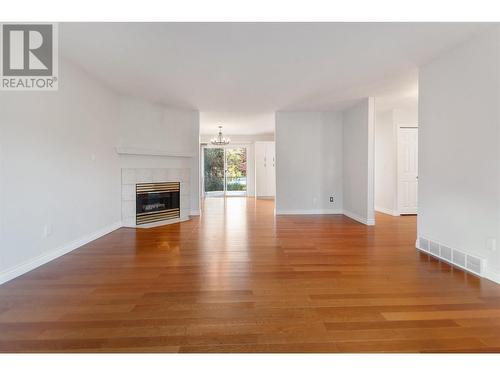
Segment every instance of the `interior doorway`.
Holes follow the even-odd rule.
[[[247,196],[247,147],[236,147],[203,147],[203,157],[203,191],[205,197],[230,196]]]
[[[418,121],[415,111],[390,110],[377,112],[375,131],[375,190],[375,210],[379,212],[394,216],[407,215],[414,215],[418,213]],[[399,119],[404,119],[404,122]]]

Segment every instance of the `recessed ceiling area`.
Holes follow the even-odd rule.
[[[388,105],[397,100],[416,100],[416,89],[418,66],[428,61],[441,51],[450,48],[489,26],[488,24],[462,23],[62,23],[59,30],[61,55],[73,61],[120,93],[175,107],[197,109],[201,114],[201,134],[214,134],[219,124],[223,125],[227,134],[258,134],[274,132],[274,112],[281,110],[321,110],[342,108],[365,96],[381,96],[381,105]]]
[[[201,134],[216,134],[218,130],[218,126],[223,126],[224,134],[230,135],[234,134],[239,135],[249,135],[274,133],[275,120],[275,116],[274,112],[260,113],[249,113],[215,112],[200,112],[200,118]]]

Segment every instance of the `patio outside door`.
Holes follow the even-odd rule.
[[[247,192],[247,152],[246,147],[222,148],[205,147],[204,150],[204,190],[205,196],[245,196]]]

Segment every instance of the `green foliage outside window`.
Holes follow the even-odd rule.
[[[224,148],[206,148],[204,156],[204,168],[205,192],[224,191]],[[246,191],[246,179],[247,157],[245,148],[226,149],[226,164],[227,170],[226,174],[228,191]]]

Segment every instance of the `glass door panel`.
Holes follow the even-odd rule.
[[[225,153],[223,148],[204,148],[204,187],[206,196],[220,196],[224,195],[225,187],[225,156],[224,158]]]
[[[226,195],[246,195],[247,189],[247,153],[245,147],[239,148],[225,148],[226,176],[225,180],[226,184]]]

